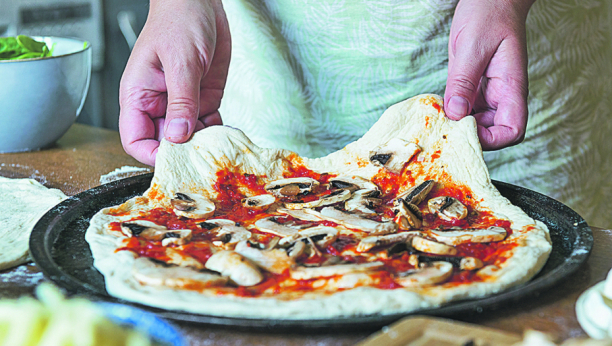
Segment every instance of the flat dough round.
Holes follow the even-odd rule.
[[[68,197],[59,190],[47,188],[33,179],[13,179],[0,177],[0,211],[0,216],[0,249],[0,271],[28,262],[28,246],[30,234],[33,228],[40,218],[51,208]]]

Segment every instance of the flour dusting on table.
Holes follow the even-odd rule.
[[[152,171],[148,168],[144,168],[132,166],[122,166],[109,173],[105,174],[100,177],[100,183],[103,184],[109,183],[117,180],[137,175],[140,173],[147,173]]]

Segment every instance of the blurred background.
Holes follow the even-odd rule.
[[[0,0],[0,36],[30,35],[73,37],[89,41],[93,49],[93,68],[90,87],[84,107],[76,122],[118,130],[118,118],[119,114],[118,93],[120,79],[132,47],[145,22],[148,11],[148,0]]]

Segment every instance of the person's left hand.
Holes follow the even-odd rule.
[[[478,125],[478,134],[483,150],[500,149],[520,143],[524,139],[528,116],[527,101],[528,92],[526,39],[525,28],[526,16],[534,0],[461,0],[457,5],[451,27],[449,43],[449,65],[448,78],[444,100],[446,114],[450,119],[457,120],[473,113]]]

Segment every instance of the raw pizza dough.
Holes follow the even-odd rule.
[[[475,120],[470,116],[456,122],[446,118],[442,109],[443,99],[435,95],[422,95],[399,103],[389,108],[372,128],[361,139],[326,157],[313,159],[301,158],[292,152],[280,149],[266,149],[256,146],[239,130],[221,126],[210,127],[195,134],[192,140],[183,144],[174,144],[163,140],[157,158],[157,165],[151,188],[141,197],[133,198],[119,207],[103,209],[92,218],[86,237],[93,254],[95,267],[104,275],[107,290],[112,296],[160,308],[212,315],[255,318],[313,319],[374,314],[391,314],[435,307],[455,300],[481,297],[497,293],[512,286],[528,281],[542,268],[552,250],[547,227],[542,223],[532,219],[502,196],[491,183],[477,136]],[[298,297],[283,295],[253,298],[214,294],[214,290],[199,292],[141,285],[133,278],[131,268],[136,255],[129,251],[115,251],[119,245],[118,238],[108,233],[109,223],[129,220],[141,210],[167,205],[176,192],[196,192],[215,199],[214,186],[217,171],[226,168],[237,169],[241,172],[267,176],[272,180],[280,178],[290,163],[301,163],[317,173],[355,174],[370,180],[381,168],[369,163],[370,150],[396,137],[416,143],[423,149],[417,159],[421,172],[414,172],[417,176],[421,173],[440,181],[469,186],[480,209],[490,211],[498,218],[511,220],[513,234],[507,238],[520,244],[511,250],[512,256],[499,265],[500,269],[491,272],[485,281],[466,284],[385,290],[369,287],[360,287],[330,294],[308,293]],[[123,216],[116,216],[118,212],[125,212]],[[406,185],[400,192],[411,187]],[[410,162],[405,170],[412,167]]]
[[[32,179],[13,179],[0,177],[0,210],[3,210],[0,214],[0,255],[0,271],[29,261],[28,256],[28,248],[30,233],[37,222],[47,211],[68,197],[58,189],[50,189]]]

